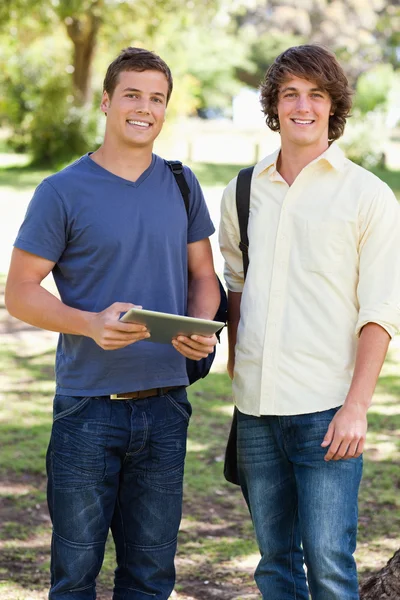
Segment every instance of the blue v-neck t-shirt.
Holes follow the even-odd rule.
[[[118,177],[95,163],[88,154],[61,171],[43,180],[36,190],[16,240],[15,247],[55,262],[53,274],[61,299],[68,306],[87,311],[100,312],[115,302],[130,302],[148,309],[183,315],[187,312],[187,291],[188,283],[187,244],[207,238],[215,231],[199,184],[191,169],[184,167],[184,173],[190,189],[190,208],[188,217],[182,197],[171,170],[162,158],[153,155],[151,164],[135,183]],[[105,351],[90,338],[78,335],[60,334],[56,358],[56,393],[83,396],[94,396],[174,385],[187,385],[186,360],[171,345],[142,341],[114,351]]]

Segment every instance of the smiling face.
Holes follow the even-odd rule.
[[[107,115],[106,134],[105,139],[108,139],[118,146],[141,148],[152,150],[154,141],[161,131],[165,118],[168,90],[168,80],[162,72],[154,70],[147,70],[142,72],[132,71],[124,71],[120,73],[118,81],[111,98],[104,90],[100,109]]]
[[[306,148],[315,150],[317,156],[322,153],[328,148],[329,117],[332,113],[332,103],[329,94],[317,86],[314,82],[291,75],[281,86],[278,96],[277,110],[279,121],[282,147],[297,149]]]

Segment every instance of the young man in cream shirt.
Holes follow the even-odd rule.
[[[351,92],[346,78],[334,55],[322,47],[306,45],[288,49],[273,62],[261,87],[261,103],[268,127],[281,134],[281,148],[255,165],[252,179],[248,230],[249,244],[249,267],[245,285],[235,200],[236,180],[231,181],[224,192],[220,233],[221,249],[225,259],[225,274],[229,295],[229,350],[228,371],[233,380],[233,397],[238,410],[238,472],[240,484],[251,514],[261,555],[254,577],[264,600],[308,600],[310,591],[313,600],[358,600],[357,568],[353,556],[356,545],[358,491],[362,473],[362,455],[367,429],[367,412],[391,337],[398,331],[400,323],[400,209],[394,196],[385,183],[347,159],[335,142],[342,134],[351,106]]]

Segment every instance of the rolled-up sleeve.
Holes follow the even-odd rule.
[[[239,247],[240,236],[236,205],[236,179],[234,179],[227,186],[223,194],[221,205],[221,215],[219,233],[219,241],[221,252],[224,258],[224,277],[228,290],[235,292],[242,292],[244,283],[244,278],[242,254]]]
[[[391,337],[400,331],[400,206],[391,190],[383,182],[361,216],[360,228],[359,263],[359,280],[357,292],[359,304],[359,316],[356,327],[356,335],[360,334],[361,328],[370,322],[377,323],[385,329]]]

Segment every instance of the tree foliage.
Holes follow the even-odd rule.
[[[399,66],[400,28],[400,6],[390,0],[370,0],[364,3],[357,0],[259,0],[255,6],[244,11],[236,16],[237,28],[249,30],[249,37],[253,36],[251,52],[260,79],[272,61],[268,48],[284,49],[280,43],[282,35],[291,37],[287,40],[290,46],[293,41],[299,43],[320,43],[334,50],[345,68],[350,80],[354,86],[359,76],[372,67],[382,62],[391,62],[395,67]],[[261,45],[267,46],[267,52],[264,60],[260,60],[260,53],[257,48]],[[242,73],[242,79],[246,81],[246,76]]]
[[[257,87],[268,66],[279,53],[289,46],[309,41],[324,43],[336,51],[355,86],[358,79],[362,100],[359,109],[366,112],[373,104],[382,105],[383,92],[366,93],[371,82],[386,82],[387,73],[364,74],[373,66],[385,61],[399,67],[400,15],[398,3],[392,5],[389,0],[371,0],[367,3],[356,0],[148,0],[144,3],[137,0],[3,0],[0,4],[0,58],[5,67],[0,74],[0,84],[5,91],[0,100],[0,122],[12,128],[14,146],[20,148],[28,147],[34,151],[36,159],[45,161],[61,152],[82,152],[95,143],[95,121],[93,106],[98,100],[106,67],[122,48],[131,45],[146,47],[160,54],[172,68],[175,86],[168,112],[170,116],[193,114],[197,108],[208,106],[223,107],[228,105],[240,82]],[[80,129],[78,123],[83,114],[84,120]],[[67,144],[61,144],[64,138],[69,140]]]
[[[9,11],[0,10],[2,29],[0,36],[4,42],[1,56],[7,66],[0,78],[6,92],[0,104],[0,120],[14,129],[13,146],[22,149],[29,147],[36,161],[48,162],[54,157],[59,161],[60,153],[73,155],[86,150],[94,141],[93,93],[101,91],[102,80],[106,67],[122,48],[131,45],[144,46],[160,54],[170,65],[174,74],[175,86],[169,113],[189,114],[208,102],[219,105],[228,100],[234,89],[234,72],[235,60],[242,60],[236,41],[231,37],[231,43],[220,20],[217,0],[150,0],[145,3],[133,0],[5,0]],[[53,48],[49,47],[48,40],[53,40]],[[36,71],[34,77],[30,76],[32,69]],[[86,117],[79,128],[79,120]]]

